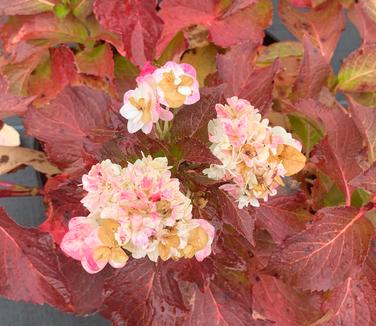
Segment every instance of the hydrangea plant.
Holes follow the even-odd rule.
[[[0,214],[0,294],[9,299],[50,305],[62,311],[79,315],[99,313],[116,325],[273,325],[286,326],[319,325],[376,325],[376,251],[375,246],[376,164],[376,46],[376,2],[372,0],[282,0],[278,2],[279,17],[297,40],[264,44],[265,30],[272,22],[272,4],[270,0],[165,0],[161,1],[123,0],[12,0],[0,0],[0,35],[2,42],[0,66],[0,120],[17,114],[22,117],[26,133],[41,142],[43,152],[19,147],[19,138],[13,129],[1,122],[0,174],[28,165],[47,176],[41,189],[1,182],[0,196],[41,195],[46,203],[46,218],[38,228],[18,226],[2,208]],[[346,22],[346,15],[357,28],[362,38],[361,47],[345,58],[337,75],[331,68],[330,62]]]

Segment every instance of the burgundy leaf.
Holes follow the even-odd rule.
[[[257,55],[258,45],[250,42],[245,42],[231,48],[224,54],[217,56],[218,73],[219,79],[226,83],[225,96],[227,97],[237,95],[246,85],[254,69],[252,63],[255,59]]]
[[[274,78],[279,68],[279,62],[277,61],[273,64],[264,68],[257,68],[253,67],[252,62],[256,54],[257,47],[253,44],[248,42],[249,43],[244,43],[230,49],[226,54],[218,56],[217,61],[219,79],[226,84],[225,93],[226,97],[238,96],[248,100],[262,112],[266,112],[271,107],[272,101],[272,94]]]
[[[347,199],[347,205],[349,203],[353,187],[349,185],[349,181],[351,180],[362,172],[360,165],[362,158],[361,152],[363,145],[362,137],[357,128],[353,120],[341,106],[336,103],[331,107],[327,107],[313,100],[304,100],[294,104],[296,110],[305,114],[311,118],[318,120],[323,124],[327,135],[313,150],[311,161],[320,169],[334,180],[345,194]]]
[[[40,229],[45,232],[49,232],[56,243],[60,244],[61,241],[68,229],[68,223],[71,218],[78,216],[85,216],[89,213],[83,206],[80,201],[84,195],[84,193],[78,182],[71,181],[64,175],[49,178],[45,185],[44,190],[45,196],[44,200],[48,204],[47,219],[40,225]]]
[[[286,196],[281,196],[270,198],[267,202],[263,202],[259,208],[254,209],[254,214],[259,224],[270,233],[276,243],[281,243],[286,237],[291,236],[304,229],[305,224],[304,213],[305,215],[304,208],[306,199],[303,193],[300,192],[295,194]]]
[[[84,43],[88,36],[88,29],[80,21],[71,16],[67,16],[64,20],[59,19],[52,13],[44,13],[37,15],[23,16],[21,20],[22,26],[10,40],[11,43],[18,43],[22,41],[39,40],[47,40],[47,45],[52,46],[67,42],[71,42]]]
[[[368,154],[370,161],[372,162],[376,161],[376,108],[367,107],[357,103],[349,96],[350,107],[350,111],[353,119],[367,145],[369,153]]]
[[[203,143],[199,140],[194,138],[185,138],[178,144],[182,152],[182,160],[184,160],[192,163],[205,164],[221,164],[221,161],[213,155],[208,146]]]
[[[104,0],[96,0],[94,4],[94,12],[99,22],[109,31],[117,33],[121,35],[124,43],[124,49],[131,60],[139,66],[143,66],[146,61],[152,61],[156,43],[162,30],[162,22],[157,15],[155,1],[129,0],[118,0],[109,2]]]
[[[34,96],[30,97],[23,97],[12,95],[7,93],[7,84],[4,78],[0,76],[0,120],[14,115],[20,115],[24,114],[27,110],[30,104],[35,98]]]
[[[212,192],[218,207],[218,211],[219,215],[223,222],[228,224],[235,228],[238,232],[252,244],[254,245],[254,241],[253,234],[255,226],[255,217],[249,214],[247,210],[238,208],[237,204],[228,194],[221,190],[216,190]]]
[[[363,188],[371,193],[376,193],[376,162],[374,162],[372,166],[362,174],[356,177],[352,180],[351,179],[350,184],[356,187]]]
[[[256,282],[253,288],[253,310],[258,314],[265,317],[269,320],[276,322],[277,325],[299,326],[313,323],[319,319],[322,315],[320,308],[320,302],[316,296],[310,294],[293,288],[272,276],[266,275],[261,275],[256,277]]]
[[[192,26],[200,26],[207,30],[209,40],[218,45],[225,48],[248,41],[259,44],[261,43],[264,35],[263,31],[270,23],[272,10],[271,3],[265,0],[249,1],[235,1],[232,5],[228,6],[215,0],[209,0],[204,2],[196,0],[164,0],[161,4],[161,10],[159,13],[164,23],[162,35],[157,47],[157,54],[160,55],[169,43],[178,32]]]
[[[186,137],[192,137],[199,134],[205,134],[207,139],[207,125],[210,120],[216,117],[215,104],[220,103],[222,99],[223,85],[215,87],[205,88],[201,90],[201,97],[200,101],[192,105],[182,107],[179,112],[175,115],[171,131],[172,139],[176,141],[180,140]]]
[[[359,2],[354,2],[351,6],[348,11],[348,15],[350,20],[356,27],[360,35],[363,40],[363,45],[371,44],[376,41],[376,20],[370,13],[367,9],[367,5],[369,5],[369,9],[371,10],[372,3],[368,1],[357,1]]]
[[[85,163],[83,149],[83,145],[85,141],[91,141],[95,143],[104,143],[115,136],[115,131],[121,124],[114,110],[113,104],[110,98],[104,93],[83,86],[81,87],[68,87],[53,101],[48,105],[42,108],[38,109],[29,110],[25,117],[24,123],[28,134],[35,137],[44,143],[49,159],[61,168],[72,174],[82,172],[85,168]]]
[[[341,5],[336,1],[328,1],[320,7],[306,11],[302,11],[289,4],[288,0],[281,0],[279,3],[279,14],[282,21],[291,33],[303,42],[304,36],[308,36],[326,59],[329,63],[335,49],[340,36],[345,27],[345,17]]]
[[[130,162],[132,162],[141,157],[143,152],[144,155],[160,156],[162,152],[165,157],[170,157],[170,153],[165,143],[161,142],[159,139],[153,138],[141,132],[138,132],[134,134],[130,134],[125,130],[121,130],[117,135],[117,137],[106,142],[94,142],[90,140],[85,140],[84,144],[84,148],[87,153],[91,153],[92,157],[98,162],[110,158],[112,162],[120,165],[125,166]]]
[[[282,278],[292,285],[303,289],[316,290],[325,290],[333,288],[343,283],[347,278],[352,276],[363,264],[368,252],[369,243],[374,231],[371,223],[365,218],[363,218],[365,211],[347,207],[338,207],[334,208],[325,208],[317,212],[317,221],[312,224],[308,229],[287,239],[283,245],[273,254],[270,264],[269,269],[281,275]]]
[[[375,298],[376,292],[370,285],[366,279],[356,279],[349,277],[342,285],[332,291],[328,301],[324,303],[323,310],[328,312],[328,314],[332,318],[328,321],[322,325],[329,326],[345,325],[352,326],[370,326],[375,324],[375,305],[376,301]]]
[[[171,268],[169,262],[165,263],[153,263],[148,258],[144,259],[131,260],[125,267],[115,273],[104,285],[106,296],[101,313],[107,318],[112,319],[113,325],[155,325],[168,323],[181,322],[184,320],[184,313],[187,309],[183,301],[177,281],[174,276],[175,272]],[[123,298],[127,298],[125,303]]]
[[[320,92],[320,91],[325,84],[330,72],[330,67],[318,49],[314,47],[308,37],[304,37],[303,44],[304,42],[304,55],[303,59],[301,63],[300,70],[296,81],[294,86],[293,93],[294,97],[299,98],[315,98]]]
[[[62,47],[50,49],[50,58],[45,62],[41,63],[41,65],[37,67],[34,73],[29,80],[28,94],[38,96],[38,97],[33,103],[34,105],[39,106],[48,103],[56,97],[64,88],[75,80],[77,76],[77,73],[74,64],[74,55],[71,49],[65,46],[60,46]]]
[[[0,208],[0,254],[3,262],[0,266],[0,294],[8,299],[17,301],[21,300],[38,304],[48,304],[66,312],[74,312],[80,314],[86,314],[94,312],[99,308],[103,301],[101,294],[104,278],[108,275],[106,271],[101,275],[94,276],[85,272],[80,264],[70,258],[65,257],[55,245],[49,235],[33,228],[24,228],[18,225],[7,216],[4,210]]]
[[[82,73],[89,74],[105,78],[114,79],[114,65],[113,54],[110,45],[106,43],[97,46],[92,49],[87,49],[75,55],[75,62],[79,72]]]

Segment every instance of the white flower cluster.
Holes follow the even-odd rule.
[[[248,101],[234,97],[227,99],[227,105],[216,104],[217,118],[210,121],[208,127],[209,139],[212,143],[211,151],[223,164],[219,165],[213,165],[204,171],[211,179],[228,181],[230,182],[220,187],[229,192],[238,202],[239,209],[248,205],[259,206],[259,199],[267,201],[269,196],[276,195],[278,186],[283,185],[282,177],[291,175],[300,171],[305,166],[305,157],[301,152],[302,145],[296,140],[282,127],[270,127],[268,119],[263,119],[258,111]]]

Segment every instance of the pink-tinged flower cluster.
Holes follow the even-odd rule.
[[[83,176],[83,187],[88,193],[81,201],[91,213],[86,217],[74,217],[69,224],[69,230],[62,240],[61,247],[66,254],[81,262],[86,271],[90,273],[95,273],[103,269],[107,263],[116,268],[120,268],[125,265],[130,254],[136,259],[148,256],[151,261],[157,261],[159,257],[163,260],[195,257],[200,262],[211,253],[211,246],[214,236],[214,227],[204,219],[192,219],[192,209],[191,200],[180,191],[180,184],[177,178],[172,178],[166,157],[153,159],[149,156],[138,160],[124,168],[107,160],[93,166],[88,174]]]
[[[167,62],[163,67],[157,68],[149,64],[146,65],[137,80],[137,85],[136,89],[127,91],[124,96],[124,103],[120,111],[121,115],[128,120],[128,132],[133,133],[141,130],[146,134],[150,133],[154,124],[160,119],[165,121],[169,121],[174,117],[169,108],[178,108],[185,104],[192,104],[196,102],[200,99],[199,86],[196,76],[196,71],[191,65],[183,63]]]
[[[238,202],[239,209],[249,205],[257,207],[260,199],[267,201],[269,196],[276,195],[278,186],[283,185],[282,177],[291,175],[300,171],[305,166],[305,156],[301,153],[302,145],[296,140],[283,127],[270,127],[268,119],[263,119],[258,111],[248,101],[234,97],[227,99],[227,105],[216,104],[217,118],[210,121],[208,126],[209,138],[212,143],[211,151],[223,163],[219,165],[213,165],[202,171],[212,179],[229,181],[230,182],[220,187],[229,192]]]

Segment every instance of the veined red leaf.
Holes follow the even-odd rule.
[[[349,181],[361,173],[362,169],[359,164],[363,158],[361,154],[363,143],[363,139],[354,122],[344,109],[336,102],[330,108],[323,105],[316,101],[310,99],[298,102],[293,106],[296,110],[305,114],[312,118],[321,122],[324,126],[327,136],[313,149],[311,161],[326,174],[336,181],[340,189],[345,193],[348,205],[353,188],[349,185]]]
[[[68,16],[63,20],[58,19],[53,13],[45,13],[41,14],[24,17],[22,21],[23,22],[22,26],[10,40],[11,43],[17,43],[22,41],[35,40],[47,40],[49,45],[51,46],[63,43],[73,42],[84,43],[88,36],[88,32],[85,26],[76,18]]]
[[[68,222],[72,217],[81,216],[85,216],[89,213],[83,206],[80,201],[84,195],[84,192],[77,182],[69,180],[67,176],[63,175],[59,175],[48,179],[44,187],[44,199],[48,206],[47,217],[45,221],[40,225],[40,229],[45,232],[49,232],[58,245],[61,241],[68,229]]]
[[[204,2],[195,0],[166,0],[161,3],[161,10],[159,14],[164,23],[163,31],[157,49],[157,55],[160,56],[163,51],[176,34],[186,28],[193,26],[200,26],[208,30],[208,34],[209,40],[221,47],[225,48],[248,41],[259,44],[261,43],[264,35],[263,30],[270,24],[272,11],[271,1],[267,0],[257,0],[238,3],[236,0],[232,5],[223,7],[223,3],[215,0],[209,0]]]
[[[364,216],[365,211],[348,207],[322,208],[317,214],[317,220],[306,230],[287,239],[281,247],[273,254],[268,268],[277,273],[290,284],[299,288],[318,291],[331,289],[342,284],[347,278],[352,276],[363,264],[368,253],[369,243],[374,232],[373,226]]]
[[[6,0],[0,0],[0,16],[15,15],[30,15],[39,13],[47,11],[52,11],[55,5],[55,0],[18,0],[10,2]]]
[[[372,16],[366,9],[367,4],[375,3],[374,0],[368,0],[359,2],[352,4],[348,11],[348,15],[350,20],[356,27],[360,35],[363,40],[363,45],[371,44],[376,41],[376,16]]]
[[[175,116],[173,122],[171,131],[172,137],[175,141],[178,141],[185,137],[192,137],[196,135],[204,133],[207,139],[207,125],[210,120],[216,117],[215,104],[220,103],[222,99],[223,85],[218,85],[220,86],[201,89],[201,100],[193,105],[183,106]]]
[[[42,108],[38,109],[29,110],[25,117],[24,121],[27,133],[35,137],[44,143],[45,150],[50,160],[58,165],[58,167],[72,174],[82,172],[85,167],[84,150],[83,145],[85,141],[91,141],[97,143],[103,143],[115,137],[116,131],[122,124],[114,110],[113,104],[110,98],[105,93],[84,86],[80,87],[68,87],[53,101],[48,105]]]
[[[11,62],[6,65],[2,68],[2,73],[6,79],[8,83],[8,87],[9,93],[16,95],[25,96],[27,95],[29,78],[31,74],[41,61],[48,59],[48,52],[46,48],[43,48],[27,57],[19,62]]]
[[[226,54],[218,56],[217,61],[219,79],[226,85],[225,94],[226,97],[238,96],[248,100],[262,112],[266,112],[271,107],[273,86],[274,78],[279,68],[279,62],[275,61],[271,66],[260,68],[255,68],[253,62],[255,59],[257,47],[251,43],[243,43],[229,50]]]
[[[184,138],[178,145],[182,152],[182,160],[184,160],[192,163],[205,164],[221,164],[221,161],[210,152],[209,146],[203,143],[199,140],[194,138]]]
[[[0,120],[14,115],[22,115],[26,112],[29,107],[29,105],[35,98],[34,96],[30,97],[23,97],[12,95],[7,92],[7,84],[4,78],[0,76]]]
[[[170,262],[162,263],[155,263],[147,259],[137,259],[129,261],[125,267],[115,273],[112,278],[105,283],[105,289],[106,297],[101,312],[105,317],[112,319],[113,325],[158,325],[158,323],[171,323],[184,321],[184,313],[187,309],[184,302],[180,291],[178,282],[175,276],[175,271],[171,267]],[[125,297],[130,298],[125,305],[124,301]]]
[[[0,208],[0,255],[3,262],[0,266],[0,294],[8,299],[17,301],[21,300],[38,304],[48,304],[66,312],[74,312],[80,314],[86,314],[94,312],[99,308],[103,301],[102,292],[104,278],[109,275],[105,272],[94,276],[85,272],[80,264],[70,258],[65,257],[55,245],[49,235],[33,228],[24,228],[18,225],[7,216],[4,210]]]
[[[374,108],[364,106],[354,101],[350,96],[349,100],[350,106],[349,108],[353,119],[364,139],[367,144],[368,150],[368,155],[370,162],[376,161],[376,109]]]
[[[156,5],[155,1],[130,0],[118,0],[109,2],[102,0],[96,0],[94,4],[94,12],[100,24],[110,31],[120,34],[122,37],[125,52],[132,61],[139,66],[142,67],[146,61],[152,61],[156,43],[162,30],[162,22],[158,16],[156,10]]]
[[[286,237],[291,236],[303,230],[305,226],[306,220],[303,216],[308,213],[304,211],[304,208],[306,199],[303,193],[297,193],[291,195],[274,197],[269,199],[267,202],[263,202],[259,208],[254,209],[254,215],[262,228],[268,231],[276,243],[281,243]]]
[[[292,34],[302,41],[305,35],[309,37],[314,45],[318,48],[329,63],[335,49],[341,33],[345,27],[345,17],[341,5],[336,1],[328,1],[321,6],[304,12],[290,5],[287,0],[281,0],[279,3],[279,14],[284,24]]]
[[[322,315],[319,297],[293,288],[272,276],[268,275],[256,276],[256,282],[253,288],[253,310],[262,316],[266,317],[269,320],[276,322],[276,325],[283,325],[294,326],[309,325],[320,319]]]
[[[61,47],[50,49],[50,57],[45,61],[39,64],[29,79],[28,84],[28,94],[33,95],[38,97],[32,102],[36,106],[40,106],[50,102],[52,100],[68,85],[77,79],[77,72],[74,65],[74,54],[67,46],[61,46]]]
[[[111,48],[108,43],[104,43],[97,46],[91,49],[85,49],[84,51],[80,52],[75,55],[75,63],[80,73],[88,74],[111,79],[111,81],[114,77],[114,67],[113,54]]]
[[[376,193],[376,162],[374,162],[372,166],[362,174],[354,178],[350,183],[354,186],[363,188],[371,193]]]
[[[215,190],[213,193],[213,198],[215,197],[217,204],[218,209],[218,213],[223,222],[230,225],[246,239],[253,245],[255,244],[253,234],[255,227],[255,216],[251,215],[247,210],[243,209],[239,209],[235,200],[231,198],[228,194],[221,190]]]
[[[293,89],[293,98],[315,98],[320,92],[320,91],[325,84],[328,77],[330,73],[330,67],[318,49],[314,47],[308,37],[304,37],[303,44],[304,42],[304,56],[301,64],[299,73]]]
[[[365,278],[360,279],[349,277],[342,285],[332,291],[328,300],[323,305],[323,310],[327,311],[327,315],[332,317],[329,321],[322,325],[329,326],[345,325],[352,326],[372,326],[375,322],[375,297],[376,293]]]

